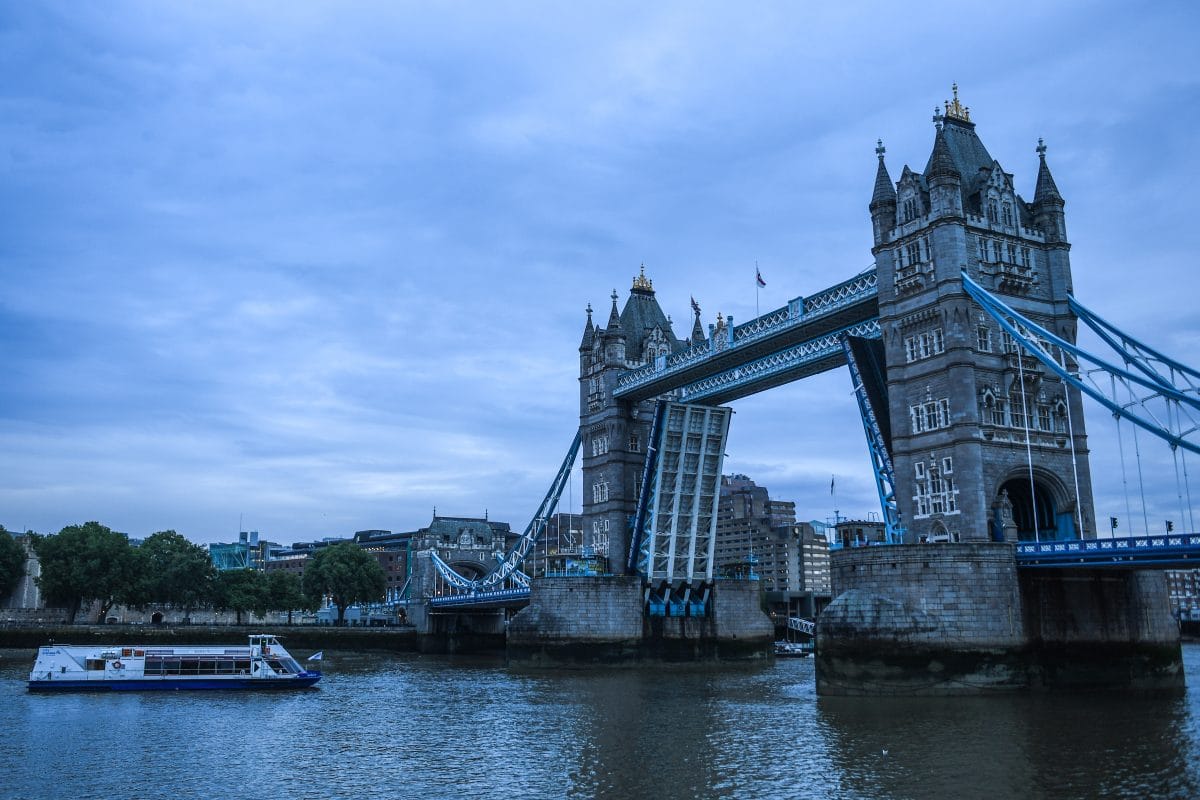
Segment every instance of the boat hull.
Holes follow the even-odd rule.
[[[183,680],[143,679],[28,681],[28,690],[34,692],[65,692],[152,691],[235,690],[285,690],[311,687],[321,679],[320,673],[311,673],[292,678],[270,679],[237,678],[227,679],[201,678]]]

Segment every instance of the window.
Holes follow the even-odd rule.
[[[997,223],[999,220],[999,209],[997,200],[993,199],[989,199],[987,206],[987,217],[990,223]]]
[[[1022,267],[1030,267],[1030,249],[1027,247],[1020,247],[1020,263]]]
[[[609,449],[607,434],[595,434],[592,438],[592,456],[598,456],[607,454]]]
[[[992,351],[991,334],[990,328],[984,324],[977,327],[977,349],[981,352],[989,353]]]
[[[1013,223],[1013,218],[1012,207],[1010,203],[1006,202],[1003,205],[1003,225],[1012,227]]]
[[[593,484],[593,503],[601,503],[609,501],[609,486],[608,482],[599,482]]]
[[[631,433],[629,439],[629,452],[640,452],[640,443],[638,433]]]
[[[910,413],[911,433],[917,434],[950,426],[950,414],[948,398],[941,398],[936,400],[930,400],[910,407]]]
[[[940,354],[944,351],[944,339],[942,329],[938,328],[905,338],[905,348],[906,358],[909,363]]]
[[[957,489],[952,478],[953,466],[952,457],[945,457],[939,462],[935,460],[931,461],[927,470],[924,462],[915,462],[914,467],[916,478],[914,485],[914,516],[918,518],[939,514],[947,515],[960,513],[957,507]]]

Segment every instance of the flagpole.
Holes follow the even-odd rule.
[[[757,260],[756,259],[755,264],[756,277],[755,275],[756,299],[756,318],[760,317],[759,303],[760,281],[760,274]]]

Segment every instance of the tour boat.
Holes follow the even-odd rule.
[[[158,645],[116,646],[47,645],[40,648],[27,685],[30,691],[254,689],[286,689],[312,686],[321,678],[321,672],[304,669],[271,634],[249,635],[249,646],[199,645],[162,646]]]

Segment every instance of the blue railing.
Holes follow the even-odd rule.
[[[1184,568],[1200,567],[1200,534],[1183,533],[1128,537],[1043,542],[1039,543],[1028,542],[1018,543],[1016,550],[1016,559],[1018,567],[1090,567],[1144,565],[1154,565],[1162,567],[1177,566]]]
[[[529,587],[517,588],[470,593],[441,595],[430,598],[429,604],[436,607],[455,606],[463,606],[515,602],[523,600],[528,601],[530,594]]]

